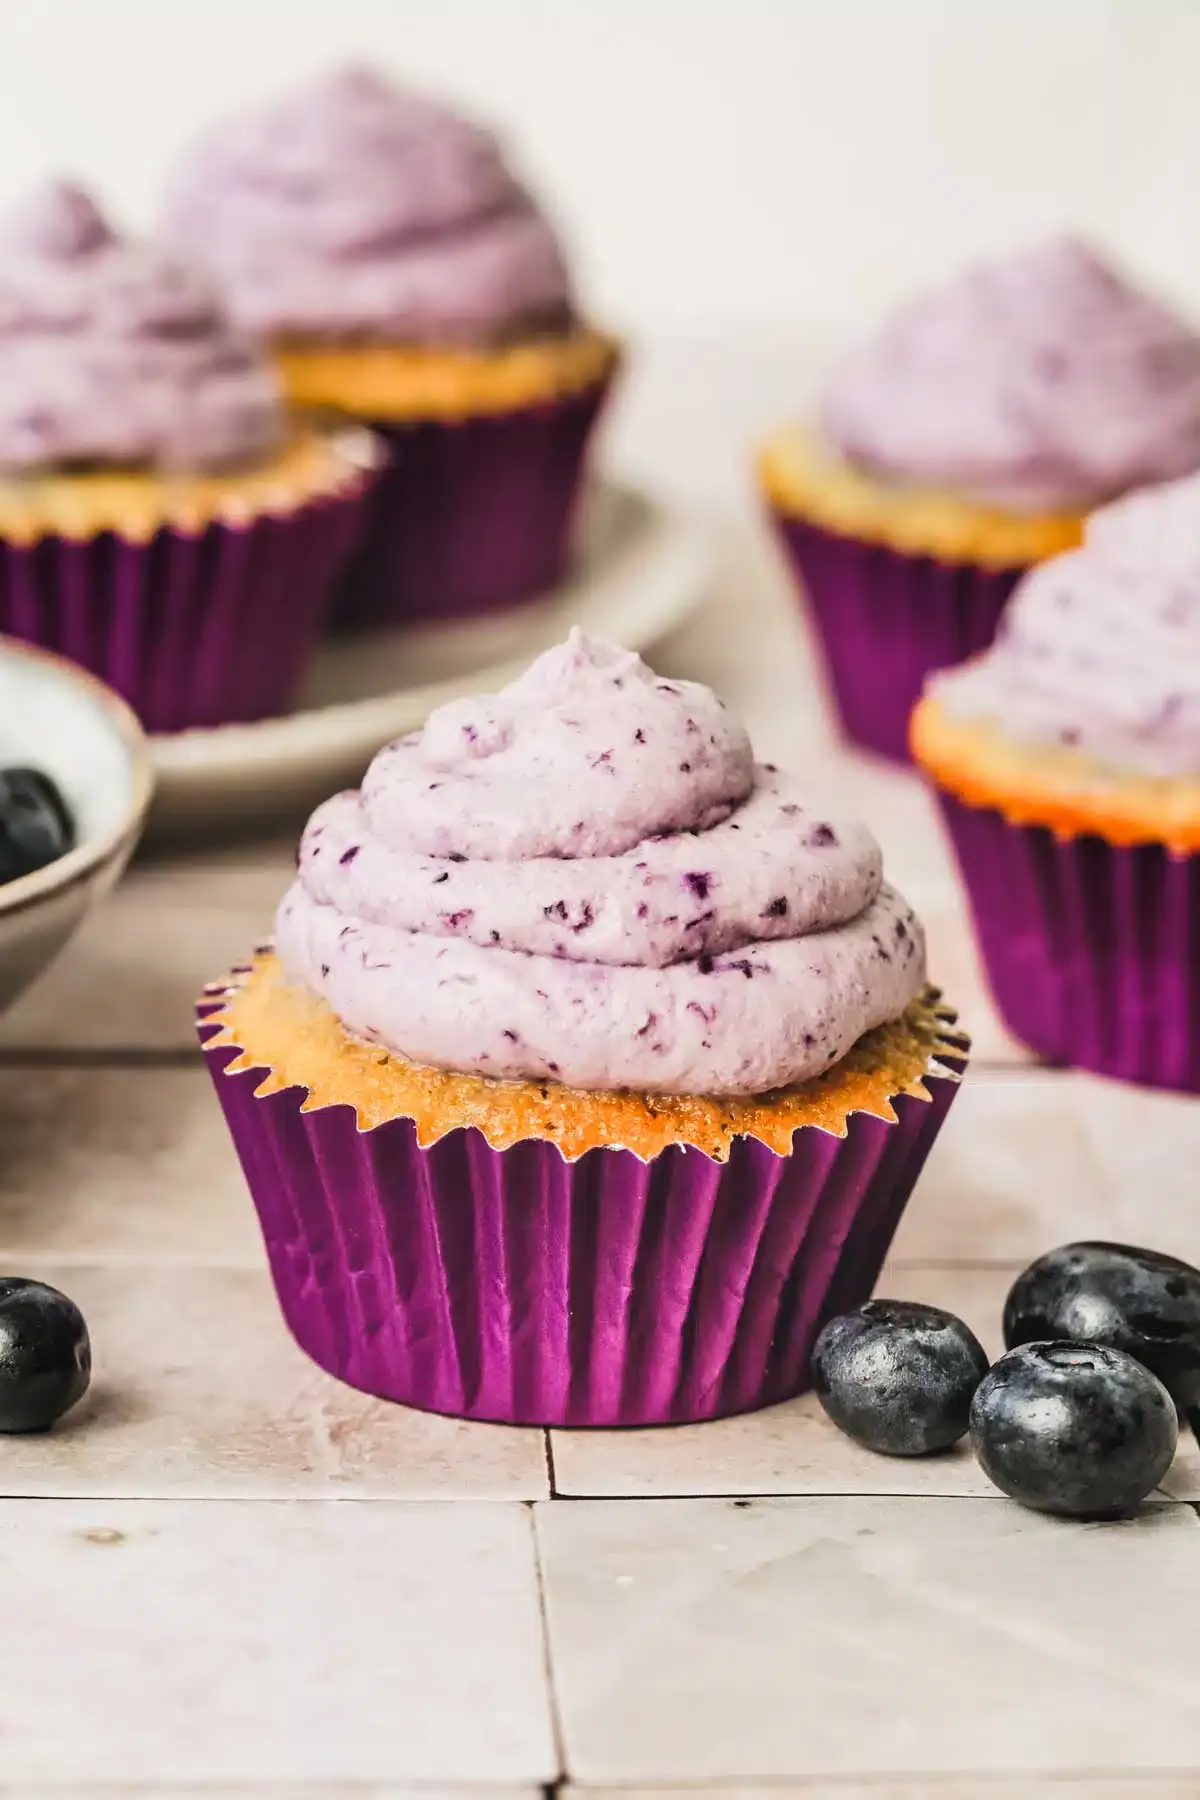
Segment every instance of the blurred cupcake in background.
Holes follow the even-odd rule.
[[[784,428],[760,452],[759,477],[795,575],[808,599],[846,736],[892,759],[906,759],[909,716],[929,672],[961,661],[990,643],[1012,588],[1027,567],[1078,542],[1089,510],[1140,486],[1186,474],[1200,466],[1200,334],[1164,306],[1143,293],[1085,244],[1066,237],[971,271],[910,303],[834,371],[821,397],[815,428]]]
[[[201,1008],[207,1057],[261,1221],[280,1302],[298,1342],[322,1365],[354,1386],[435,1411],[534,1424],[635,1425],[706,1418],[763,1405],[805,1388],[813,1340],[828,1315],[867,1299],[908,1196],[955,1092],[966,1046],[925,981],[924,936],[908,905],[884,880],[879,848],[861,824],[831,816],[800,780],[755,762],[747,734],[705,687],[658,680],[634,654],[574,634],[498,695],[451,703],[377,757],[361,787],[320,807],[303,837],[297,879],[277,915],[277,946],[210,992]]]
[[[290,400],[370,423],[392,446],[391,466],[375,495],[358,558],[346,579],[339,617],[354,627],[484,614],[529,599],[563,575],[588,444],[619,359],[615,343],[580,319],[556,234],[488,131],[429,97],[395,86],[378,74],[353,68],[333,72],[264,109],[218,125],[182,159],[167,200],[166,233],[207,260],[239,324],[273,346]]]
[[[0,631],[63,654],[108,681],[156,733],[249,720],[285,710],[324,622],[336,573],[355,535],[373,455],[367,433],[307,427],[288,432],[274,376],[261,356],[221,312],[206,281],[162,249],[118,237],[81,188],[57,182],[41,188],[0,224]]]
[[[1018,589],[993,647],[960,668],[935,675],[912,721],[914,756],[936,784],[968,893],[993,995],[1011,1030],[1045,1058],[1125,1079],[1193,1092],[1200,1091],[1200,474],[1102,508],[1088,523],[1084,545],[1033,570]]]

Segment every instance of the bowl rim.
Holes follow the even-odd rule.
[[[0,885],[0,916],[9,917],[82,883],[114,857],[143,824],[154,792],[155,772],[149,739],[131,707],[99,677],[54,651],[0,633],[0,656],[53,668],[69,683],[87,692],[100,711],[105,713],[130,757],[132,795],[120,819],[104,833],[86,839],[69,852],[43,868]]]

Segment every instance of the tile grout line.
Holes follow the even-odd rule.
[[[551,1427],[543,1427],[544,1447],[549,1493],[548,1497],[552,1500],[561,1497],[557,1484],[554,1458],[553,1433]]]
[[[542,1627],[542,1659],[545,1676],[551,1729],[557,1765],[557,1775],[553,1781],[543,1784],[543,1793],[555,1796],[570,1779],[566,1756],[565,1731],[556,1683],[548,1601],[548,1584],[538,1521],[537,1502],[528,1502],[527,1510],[534,1554],[539,1610]]]
[[[750,1492],[737,1490],[663,1491],[622,1494],[606,1491],[574,1492],[558,1496],[565,1503],[601,1503],[619,1505],[671,1504],[681,1502],[730,1502],[741,1510],[762,1502],[787,1501],[870,1500],[940,1504],[980,1504],[1017,1506],[1000,1489],[984,1492],[911,1492],[892,1489],[843,1488],[777,1489]],[[1192,1510],[1200,1518],[1200,1500],[1175,1496],[1158,1486],[1143,1504],[1144,1512],[1172,1509]]]
[[[1149,1800],[1163,1791],[1163,1784],[1193,1779],[1195,1767],[1151,1768],[1132,1766],[1033,1770],[1018,1767],[981,1770],[912,1769],[795,1775],[688,1777],[665,1780],[576,1783],[567,1778],[542,1792],[565,1800],[564,1789],[581,1800],[594,1794],[695,1795],[697,1800],[708,1794],[743,1795],[748,1789],[800,1799],[808,1792],[835,1793],[844,1790],[851,1795],[876,1791],[887,1800],[899,1782],[907,1788],[919,1784],[923,1794],[932,1797],[943,1791],[961,1792],[964,1780],[981,1799],[990,1789],[1033,1781],[1065,1800],[1081,1800],[1093,1790],[1083,1785],[1096,1780],[1125,1782],[1134,1792],[1144,1792]],[[0,1800],[6,1791],[0,1786]]]

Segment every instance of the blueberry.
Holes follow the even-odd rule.
[[[898,1456],[917,1456],[949,1448],[967,1432],[972,1396],[989,1365],[983,1349],[966,1325],[950,1313],[925,1305],[878,1299],[829,1321],[818,1337],[812,1359],[813,1382],[818,1399],[833,1422],[848,1435],[876,1452]]]
[[[1009,1293],[1004,1310],[1004,1338],[1007,1346],[1053,1338],[1084,1339],[1127,1352],[1156,1374],[1195,1423],[1200,1417],[1200,1269],[1151,1250],[1102,1242],[1078,1242],[1050,1252],[1030,1265],[1018,1278]]]
[[[73,1302],[56,1289],[31,1279],[12,1277],[0,1279],[0,1432],[11,1433],[45,1430],[80,1400],[89,1385],[91,1366],[90,1340],[84,1318]]]
[[[995,1364],[978,1387],[971,1408],[971,1437],[981,1467],[998,1488],[1020,1503],[1039,1511],[1084,1518],[1118,1517],[1130,1513],[1154,1489],[1172,1463],[1179,1428],[1171,1396],[1155,1375],[1124,1351],[1099,1344],[1059,1340],[1026,1344],[1012,1349]]]
[[[76,836],[74,821],[56,784],[41,771],[23,766],[0,770],[0,883],[6,883],[48,866],[74,847]]]

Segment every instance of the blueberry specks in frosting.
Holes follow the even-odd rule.
[[[1103,765],[1163,777],[1200,775],[1200,474],[1120,500],[1090,517],[1083,546],[1035,567],[1017,589],[992,648],[971,662],[935,677],[930,689],[950,714],[992,722],[1011,739],[1064,747]]]
[[[833,372],[820,412],[824,435],[835,450],[860,467],[889,480],[938,487],[1017,511],[1081,510],[1140,486],[1186,474],[1200,466],[1200,336],[1191,324],[1136,286],[1084,242],[1059,237],[1012,256],[968,270],[902,308],[871,341],[851,352]]]
[[[353,1034],[368,1020],[384,1045],[417,1062],[497,1077],[551,1078],[576,1087],[709,1094],[761,1093],[823,1072],[872,1026],[898,1017],[924,981],[924,938],[908,906],[883,883],[879,849],[863,826],[815,810],[801,781],[755,762],[746,733],[704,687],[657,680],[635,655],[575,633],[497,696],[456,702],[431,717],[424,731],[379,753],[360,790],[337,795],[317,811],[302,842],[299,875],[278,917],[278,949],[292,975],[323,995]],[[652,748],[626,765],[620,755],[598,766],[598,752],[641,734]],[[452,873],[452,910],[432,903]],[[899,946],[885,964],[875,951],[881,941]]]

